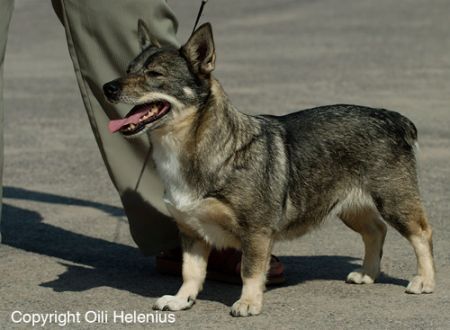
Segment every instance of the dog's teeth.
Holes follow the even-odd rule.
[[[148,112],[139,119],[139,123],[148,119],[154,117],[158,114],[160,107],[162,104],[162,102],[157,102],[152,104],[150,110],[148,110]],[[133,130],[136,126],[135,124],[131,124],[124,130],[129,131]]]

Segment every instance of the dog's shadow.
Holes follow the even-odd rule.
[[[100,287],[109,287],[130,292],[147,297],[158,297],[162,295],[175,293],[181,283],[181,278],[161,275],[155,271],[154,258],[145,257],[134,247],[87,236],[69,231],[44,222],[42,216],[37,212],[16,207],[5,203],[3,207],[2,224],[2,239],[3,244],[27,251],[64,260],[58,262],[67,268],[57,279],[39,284],[58,292],[74,291],[78,292]],[[360,264],[359,259],[343,256],[284,256],[279,259],[285,264],[287,281],[283,286],[290,286],[312,280],[332,280],[343,281],[346,275]],[[90,206],[100,209],[108,213],[119,221],[123,221],[123,211],[119,208],[109,205],[37,192],[11,187],[4,187],[5,198],[27,199],[50,203]],[[206,281],[205,290],[200,294],[200,299],[216,301],[230,305],[240,296],[240,286]],[[380,282],[406,286],[407,281],[382,275]]]

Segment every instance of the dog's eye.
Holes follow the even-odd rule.
[[[160,72],[152,70],[150,70],[145,72],[146,76],[150,77],[151,78],[160,77],[164,75]]]

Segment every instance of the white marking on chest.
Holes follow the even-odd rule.
[[[181,169],[181,165],[179,159],[179,155],[181,147],[180,142],[170,134],[166,134],[153,143],[153,151],[152,155],[156,165],[159,174],[165,186],[165,194],[164,199],[171,203],[176,208],[181,209],[190,206],[198,201],[193,192],[183,177]]]
[[[210,222],[202,216],[201,206],[203,199],[196,196],[195,192],[188,184],[184,178],[181,169],[179,157],[182,145],[171,133],[156,138],[152,138],[153,149],[152,156],[155,162],[158,172],[165,186],[165,192],[164,201],[168,210],[177,222],[181,222],[195,231],[209,243],[219,248],[230,247],[239,247],[239,242],[229,233],[218,224],[214,223],[214,218]]]

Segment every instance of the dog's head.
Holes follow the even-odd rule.
[[[199,109],[205,104],[210,93],[210,86],[211,74],[215,65],[215,51],[211,26],[208,22],[199,27],[192,35],[186,44],[179,49],[169,45],[162,45],[150,34],[149,30],[143,21],[139,20],[138,25],[138,35],[142,51],[130,64],[126,75],[110,82],[103,86],[105,97],[112,103],[126,103],[134,106],[124,119],[110,121],[109,128],[111,132],[119,131],[126,136],[134,136],[147,130],[161,127],[182,116],[186,109]]]

